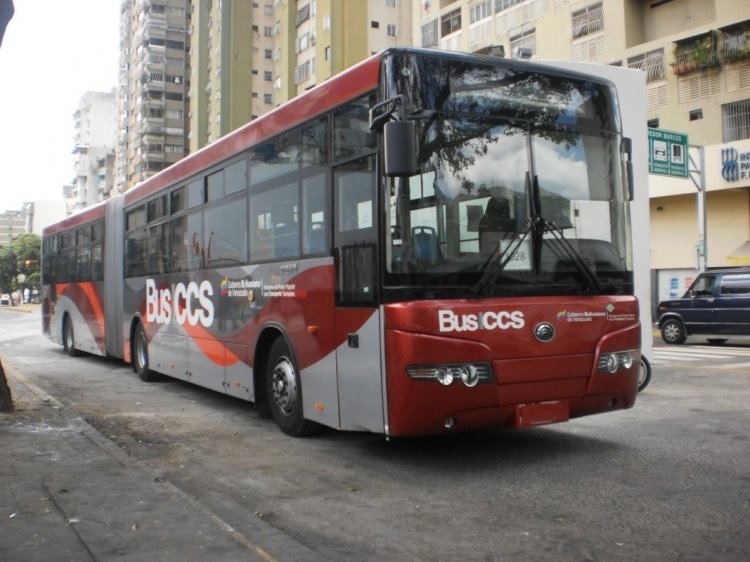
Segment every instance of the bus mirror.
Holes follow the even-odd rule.
[[[416,152],[416,129],[414,121],[390,121],[384,125],[384,160],[385,176],[390,177],[399,177],[412,176],[420,172]]]

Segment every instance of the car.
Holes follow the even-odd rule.
[[[729,336],[750,336],[750,269],[712,270],[698,276],[682,298],[668,300],[660,302],[657,308],[658,314],[658,324],[663,341],[668,344],[682,344],[689,335],[711,336],[707,340],[713,344],[723,344]]]
[[[9,295],[8,294],[4,294],[0,296],[0,306],[11,306],[11,300]]]

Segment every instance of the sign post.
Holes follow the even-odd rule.
[[[682,178],[688,178],[688,135],[681,133],[653,128],[648,128],[649,150],[649,173]]]

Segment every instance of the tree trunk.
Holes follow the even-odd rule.
[[[0,412],[10,412],[14,410],[14,407],[11,392],[6,380],[4,369],[0,361]]]

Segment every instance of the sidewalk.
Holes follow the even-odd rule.
[[[162,477],[130,457],[89,425],[4,362],[16,409],[14,413],[0,413],[0,560],[11,561],[156,560],[172,561],[235,560],[276,560],[271,555]],[[260,529],[267,536],[258,538],[265,544],[275,541],[289,560],[309,558],[312,552],[299,545],[300,550],[283,548],[294,540],[275,529]]]

